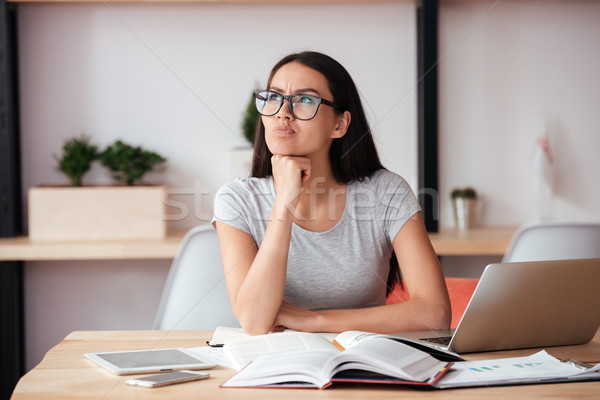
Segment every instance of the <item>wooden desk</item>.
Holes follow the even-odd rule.
[[[446,228],[442,227],[438,233],[432,233],[428,235],[437,254],[441,256],[448,255],[460,256],[467,255],[495,255],[502,256],[506,252],[513,234],[517,231],[517,227],[485,227],[477,228],[462,232],[452,228]]]
[[[0,261],[87,260],[128,259],[171,259],[175,256],[185,232],[177,231],[170,233],[165,239],[151,240],[123,240],[87,242],[33,241],[24,236],[13,238],[0,238]],[[429,234],[432,244],[438,255],[503,255],[509,244],[510,240],[516,229],[515,227],[483,227],[464,232],[460,232],[452,228],[442,228],[440,232]]]
[[[73,398],[98,399],[157,398],[182,400],[203,398],[218,399],[312,399],[316,398],[337,399],[359,398],[366,399],[431,398],[526,399],[547,397],[558,398],[597,398],[600,391],[600,382],[572,383],[446,390],[442,391],[421,391],[408,387],[376,385],[335,385],[323,391],[308,389],[225,389],[217,387],[233,374],[234,370],[218,366],[210,371],[211,379],[152,389],[127,386],[124,381],[128,378],[114,375],[89,361],[82,355],[87,352],[127,350],[172,347],[202,347],[213,332],[208,331],[90,331],[71,333],[60,343],[48,352],[42,362],[22,378],[17,385],[13,394],[12,399],[56,399]],[[600,362],[600,330],[592,342],[584,345],[549,348],[548,353],[563,359],[568,357],[592,363]],[[474,354],[465,357],[471,360],[530,355],[538,349],[522,350]]]

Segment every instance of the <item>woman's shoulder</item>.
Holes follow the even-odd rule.
[[[380,169],[375,172],[361,181],[356,181],[352,189],[353,197],[359,198],[361,195],[363,199],[371,199],[379,202],[383,204],[400,201],[405,202],[405,201],[416,202],[415,194],[410,186],[404,178],[398,174],[385,169]]]
[[[376,171],[371,175],[358,182],[359,186],[360,184],[372,187],[376,189],[389,189],[395,187],[399,187],[407,189],[410,187],[404,178],[398,174],[382,168]]]
[[[271,181],[271,178],[239,178],[222,185],[217,192],[214,199],[214,220],[230,221],[240,218],[259,218],[266,212],[267,216],[274,197]],[[239,228],[250,233],[249,223],[244,226],[240,225]]]
[[[271,192],[271,178],[260,178],[251,177],[247,178],[238,178],[222,185],[219,189],[218,194],[228,193],[249,194],[267,194]]]

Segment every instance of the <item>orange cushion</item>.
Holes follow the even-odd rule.
[[[471,278],[445,278],[451,303],[452,317],[451,328],[456,328],[477,285],[479,279]],[[410,299],[408,292],[400,284],[396,284],[393,290],[387,297],[386,304],[393,304],[406,301]]]

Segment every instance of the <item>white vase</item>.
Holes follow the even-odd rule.
[[[454,212],[455,220],[456,227],[461,231],[465,231],[473,228],[477,226],[477,210],[478,202],[476,198],[468,198],[458,197],[453,199]]]
[[[235,148],[230,150],[229,156],[230,178],[232,179],[249,177],[251,172],[253,152],[253,149],[249,148]]]

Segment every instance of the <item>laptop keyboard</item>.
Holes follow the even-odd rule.
[[[419,339],[428,342],[434,343],[435,344],[447,346],[450,342],[452,338],[452,336],[444,336],[440,337],[435,337]]]

